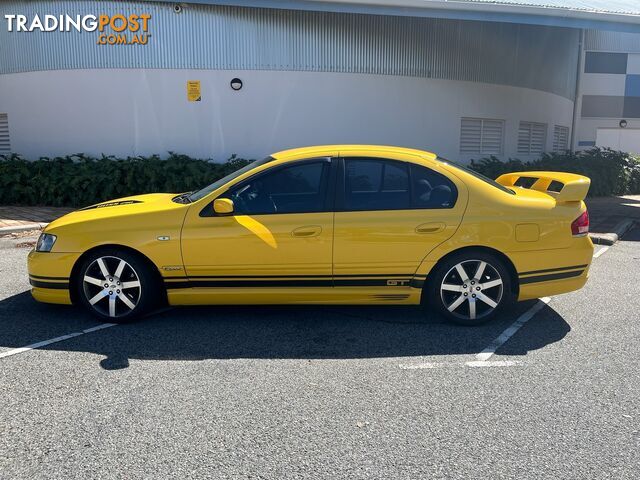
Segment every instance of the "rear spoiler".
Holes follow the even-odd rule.
[[[496,179],[496,182],[506,187],[521,187],[545,193],[555,198],[557,203],[572,202],[576,202],[584,200],[590,187],[590,179],[584,176],[570,173],[547,171],[531,171],[527,172],[517,172],[504,174]]]

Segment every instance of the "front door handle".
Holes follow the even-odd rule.
[[[322,227],[314,225],[315,226],[305,226],[297,228],[292,231],[292,236],[297,237],[314,237],[319,235],[322,231]]]
[[[446,226],[444,223],[438,222],[434,222],[432,223],[427,223],[419,225],[415,229],[416,233],[421,234],[425,234],[436,233],[440,232],[444,230]]]

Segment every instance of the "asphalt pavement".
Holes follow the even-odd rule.
[[[491,478],[636,479],[640,477],[640,379],[639,368],[640,339],[640,228],[606,250],[598,247],[589,282],[581,291],[551,298],[547,305],[527,301],[489,324],[476,328],[457,327],[413,307],[221,307],[168,309],[129,326],[105,326],[78,308],[36,304],[30,297],[26,271],[27,248],[16,248],[17,240],[0,240],[0,478],[146,479],[171,478],[337,479],[442,478]],[[53,339],[37,348],[18,349]]]

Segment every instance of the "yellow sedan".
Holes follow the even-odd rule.
[[[405,304],[429,306],[454,322],[473,326],[485,322],[514,302],[581,289],[586,281],[594,247],[588,236],[589,220],[584,201],[591,181],[586,177],[560,172],[526,172],[503,175],[495,181],[429,152],[396,147],[356,145],[332,145],[288,150],[257,161],[196,192],[180,194],[147,194],[119,199],[83,208],[56,220],[47,227],[27,260],[34,299],[45,303],[82,304],[100,318],[113,322],[127,322],[163,303],[171,305],[270,304]]]

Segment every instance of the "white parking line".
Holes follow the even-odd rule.
[[[544,297],[534,304],[530,309],[525,312],[509,327],[488,346],[483,351],[476,355],[477,361],[486,361],[510,338],[527,322],[532,318],[551,300],[550,297]]]
[[[597,258],[603,254],[611,247],[608,246],[606,246],[601,248],[596,252],[594,253],[593,258]]]
[[[518,319],[505,330],[489,345],[481,352],[476,355],[476,361],[465,362],[464,365],[468,367],[505,367],[519,365],[521,362],[504,360],[500,361],[488,361],[502,345],[503,345],[526,323],[530,320],[546,305],[550,302],[551,297],[543,297],[528,310],[518,317]],[[448,366],[453,366],[458,364],[452,364],[429,362],[415,364],[400,364],[399,368],[408,370],[417,369],[430,369]],[[604,254],[611,247],[607,246],[603,246],[594,253],[593,258],[597,258]]]
[[[469,367],[505,367],[516,366],[522,363],[518,361],[496,360],[498,361],[474,361],[466,362],[465,365]]]
[[[423,362],[425,363],[411,364],[400,364],[398,368],[406,370],[423,369],[429,369],[438,368],[442,367],[446,365],[445,363],[429,362]]]
[[[23,347],[17,348],[0,353],[0,359],[19,354],[55,343],[96,331],[115,326],[117,324],[109,323],[105,323],[97,326],[86,329],[79,332],[75,332],[39,342]]]
[[[398,365],[399,368],[405,370],[412,370],[433,369],[445,367],[508,367],[520,365],[522,363],[518,361],[501,361],[479,361],[457,362],[443,363],[445,362],[426,362],[414,364],[402,364]]]

